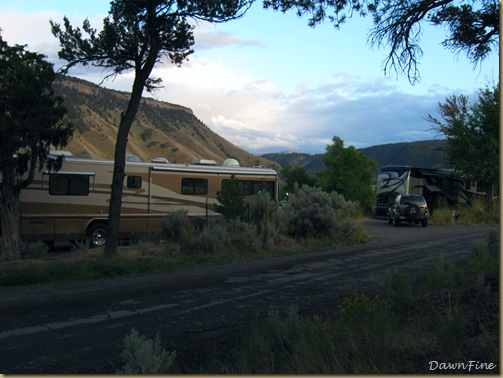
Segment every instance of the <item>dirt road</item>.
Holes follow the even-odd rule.
[[[0,372],[24,374],[114,373],[121,365],[120,355],[125,337],[133,328],[151,338],[159,331],[164,346],[168,349],[175,349],[180,359],[195,366],[204,358],[204,348],[218,340],[230,347],[254,314],[263,315],[270,306],[285,307],[296,304],[300,312],[321,313],[334,309],[342,298],[355,288],[362,292],[371,288],[375,274],[390,269],[407,269],[418,274],[429,267],[429,257],[433,252],[442,251],[452,260],[465,259],[475,239],[483,237],[496,228],[485,226],[433,227],[407,226],[393,228],[382,220],[371,220],[365,224],[373,237],[372,242],[362,245],[284,258],[276,258],[248,263],[206,267],[183,272],[60,285],[50,285],[39,288],[0,291]]]

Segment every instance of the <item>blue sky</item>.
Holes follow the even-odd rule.
[[[366,43],[370,20],[355,17],[337,30],[327,23],[312,29],[307,26],[307,19],[298,18],[294,13],[284,14],[262,9],[258,0],[242,19],[217,25],[199,23],[196,28],[194,52],[181,68],[161,63],[152,75],[163,78],[164,87],[154,94],[155,98],[191,108],[196,116],[217,133],[238,146],[252,153],[276,152],[290,150],[322,154],[334,135],[340,137],[346,144],[361,148],[380,144],[432,139],[437,137],[423,117],[429,114],[436,115],[437,104],[452,94],[465,94],[475,99],[477,90],[499,79],[499,59],[497,51],[475,68],[463,54],[455,54],[439,45],[445,37],[443,28],[424,27],[421,47],[424,55],[420,61],[421,82],[413,87],[404,76],[385,76],[381,66],[387,50],[374,50]],[[3,38],[10,44],[27,44],[30,50],[43,53],[57,66],[62,63],[57,60],[58,42],[50,33],[49,20],[61,21],[66,14],[75,26],[80,26],[83,19],[88,17],[94,27],[99,29],[109,9],[109,1],[99,0],[76,1],[60,0],[0,0],[0,26]],[[75,68],[70,74],[99,84],[105,74],[99,69]],[[104,83],[109,88],[129,91],[132,83],[132,73]]]

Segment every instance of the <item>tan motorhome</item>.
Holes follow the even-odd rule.
[[[234,159],[228,159],[221,167],[213,161],[202,160],[187,164],[173,164],[162,162],[126,162],[119,237],[126,238],[153,232],[159,227],[162,217],[178,209],[187,209],[189,217],[204,220],[222,216],[215,211],[217,191],[222,190],[222,185],[234,175],[241,184],[247,197],[262,191],[270,192],[271,198],[277,200],[278,193],[277,172],[271,169],[240,167]],[[21,192],[21,232],[23,240],[40,240],[49,242],[64,240],[88,240],[93,247],[104,245],[106,241],[106,229],[113,171],[113,161],[105,160],[74,158],[66,153],[61,168],[58,172],[43,171],[37,172],[33,183]]]

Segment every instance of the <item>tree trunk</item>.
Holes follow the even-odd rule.
[[[155,8],[154,3],[150,3],[149,10],[148,8],[151,36],[151,43],[147,57],[142,67],[139,59],[136,63],[135,75],[131,95],[126,112],[122,115],[118,131],[114,157],[114,167],[109,208],[109,218],[107,228],[107,239],[104,251],[104,256],[110,258],[117,254],[123,188],[125,173],[126,150],[129,132],[139,107],[145,85],[154,67],[159,55],[159,45],[157,40],[159,31],[155,26]]]
[[[19,191],[13,188],[13,185],[7,177],[3,176],[2,191],[0,201],[1,242],[0,249],[0,260],[5,261],[5,260],[9,261],[21,259],[20,217]]]
[[[142,70],[136,73],[131,95],[126,112],[122,115],[120,123],[115,147],[113,176],[112,180],[111,193],[109,208],[109,217],[107,227],[107,238],[103,256],[111,258],[116,255],[118,244],[123,188],[125,173],[126,151],[129,132],[139,107],[146,81],[150,75],[155,63],[157,53],[151,50],[151,56]]]
[[[138,89],[133,86],[133,89],[128,107],[125,114],[121,118],[115,147],[113,176],[112,180],[111,193],[109,208],[109,215],[107,229],[107,238],[104,253],[105,257],[111,257],[117,254],[122,200],[123,186],[125,174],[126,151],[129,132],[137,112],[143,91],[143,86]]]

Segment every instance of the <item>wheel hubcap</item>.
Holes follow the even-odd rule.
[[[106,233],[102,230],[98,230],[94,232],[92,239],[93,244],[97,246],[102,246],[104,245],[106,241],[106,236],[105,238]]]

